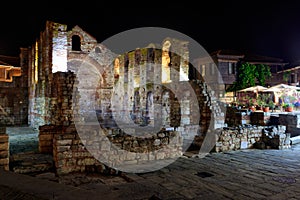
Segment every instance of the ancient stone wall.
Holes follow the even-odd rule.
[[[39,126],[39,133],[38,138],[39,136],[39,151],[40,153],[51,154],[52,156],[53,152],[53,141],[54,135],[57,131],[58,133],[58,129],[62,129],[62,127],[61,126],[49,125],[42,125],[44,126]]]
[[[96,39],[85,31],[80,28],[80,27],[76,25],[71,30],[66,33],[68,34],[67,41],[67,49],[68,53],[72,53],[70,52],[77,53],[89,53],[94,49],[97,44],[98,43]],[[79,49],[74,49],[74,45],[75,45],[73,40],[75,35],[75,37],[78,37],[79,41]]]
[[[8,171],[9,169],[9,137],[7,133],[6,135],[6,128],[4,127],[0,127],[0,168],[4,168],[3,169]]]
[[[246,128],[236,129],[222,129],[217,132],[216,137],[217,137],[216,141],[217,141],[215,149],[216,152],[223,152],[231,150],[236,150],[244,148],[244,149],[253,147],[254,143],[261,140],[263,127],[258,127],[248,128],[244,127]]]
[[[191,113],[198,113],[193,107],[194,103],[190,99],[191,95],[186,92],[185,88],[180,86],[183,82],[187,82],[189,70],[188,60],[189,56],[188,49],[188,44],[184,41],[168,38],[162,42],[158,48],[138,48],[131,52],[126,52],[118,57],[119,67],[115,65],[115,55],[111,52],[107,54],[107,49],[101,45],[97,44],[96,39],[89,35],[79,27],[75,26],[71,31],[67,31],[66,25],[47,21],[45,31],[41,32],[40,36],[28,51],[29,65],[28,75],[29,81],[29,119],[31,126],[36,127],[47,124],[59,124],[63,118],[69,117],[69,113],[59,117],[59,112],[53,108],[58,108],[52,88],[58,88],[53,86],[56,71],[66,72],[68,70],[74,72],[80,81],[85,81],[84,88],[78,88],[82,96],[97,98],[97,102],[93,104],[98,113],[105,114],[110,113],[116,117],[121,113],[127,112],[131,113],[131,117],[135,119],[135,123],[142,124],[146,122],[153,126],[153,119],[163,116],[163,126],[168,127],[174,127],[194,125],[200,125],[204,133],[207,130],[211,121],[216,122],[212,127],[218,127],[222,126],[222,116],[219,107],[214,105],[213,93],[208,93],[209,89],[202,90],[206,86],[202,83],[193,86],[199,96],[199,100],[206,103],[200,103],[201,117],[201,124],[194,122],[197,117],[193,117]],[[118,98],[122,103],[120,108],[122,112],[118,113],[111,113],[113,106],[110,102],[112,98]],[[79,38],[79,49],[73,49],[73,41],[75,37]],[[154,108],[153,105],[163,106],[164,113],[159,109]],[[185,93],[180,100],[177,93]],[[113,88],[118,86],[118,92],[113,93]],[[176,90],[176,83],[182,91]],[[69,94],[71,87],[66,92],[72,98]],[[152,107],[148,106],[151,101]],[[215,115],[212,119],[210,115]],[[94,81],[92,77],[96,77]]]
[[[49,108],[50,115],[51,117],[49,120],[51,125],[62,125],[66,126],[70,125],[73,121],[73,91],[76,78],[75,74],[72,72],[57,72],[53,74],[53,81],[51,86],[52,88],[51,98]]]
[[[291,133],[287,132],[287,127],[283,125],[277,125],[273,126],[265,127],[263,133],[262,138],[261,142],[262,141],[265,147],[265,148],[280,149],[286,149],[291,147]]]
[[[16,67],[21,67],[22,73],[21,71],[21,76],[13,77],[13,82],[0,82],[0,125],[10,126],[19,125],[28,125],[28,83],[27,79],[28,65],[24,61],[23,57],[20,56],[20,60],[15,58],[16,65],[18,61],[19,63]],[[21,50],[21,52],[26,55],[26,51]]]
[[[28,101],[27,96],[28,98],[28,93],[27,88],[22,88],[18,87],[20,88],[0,88],[0,125],[10,126],[17,125],[27,125],[28,123],[27,105]]]
[[[248,110],[240,110],[234,107],[227,107],[226,109],[226,113],[225,122],[227,125],[227,126],[231,127],[248,124],[264,126],[273,124],[272,123],[271,120],[271,113],[269,112],[257,111],[253,112]]]
[[[72,125],[67,127],[63,126],[59,128],[56,126],[48,126],[40,129],[41,138],[47,138],[48,142],[52,136],[53,143],[53,155],[57,174],[61,175],[73,172],[86,172],[92,169],[101,172],[105,172],[112,168],[108,166],[118,166],[120,163],[133,166],[145,163],[147,161],[162,160],[176,158],[182,155],[182,139],[176,131],[169,131],[163,130],[156,134],[148,138],[140,138],[125,134],[119,129],[102,130],[96,129],[95,135],[90,135],[87,129],[87,134],[78,134],[75,126]],[[42,142],[41,144],[47,145],[47,147],[40,145],[40,149],[48,150],[48,143]],[[101,155],[90,154],[95,152],[88,147],[91,147]],[[105,138],[103,134],[96,131],[104,131],[106,136]],[[99,161],[102,157],[103,162]]]
[[[259,112],[251,112],[250,115],[250,121],[252,125],[258,125],[265,126],[270,124],[271,113],[269,112],[257,111]]]
[[[45,30],[40,33],[40,37],[36,41],[29,49],[28,56],[28,64],[29,68],[28,72],[29,100],[29,121],[31,126],[38,128],[38,126],[51,123],[50,122],[51,117],[49,112],[48,112],[51,100],[51,95],[52,93],[51,88],[53,76],[52,70],[56,71],[61,68],[66,70],[67,53],[66,48],[67,38],[66,25],[55,23],[48,20],[46,24]]]
[[[219,129],[216,133],[216,141],[215,152],[225,152],[235,150],[255,148],[259,148],[262,149],[266,148],[279,149],[283,149],[290,148],[290,134],[286,132],[286,127],[281,125],[275,126],[254,126],[248,125],[250,126],[244,126],[240,127]]]
[[[101,44],[97,44],[96,40],[77,26],[70,31],[66,32],[66,26],[55,23],[48,22],[45,31],[41,33],[40,38],[31,48],[29,54],[30,120],[32,127],[39,127],[39,148],[41,153],[53,153],[58,173],[67,173],[75,171],[85,171],[87,166],[104,166],[91,156],[91,152],[87,150],[90,145],[97,144],[102,156],[100,160],[109,160],[107,165],[114,166],[121,162],[127,162],[131,164],[139,164],[143,161],[173,158],[182,154],[187,146],[182,147],[191,143],[198,134],[203,138],[207,134],[214,134],[214,130],[224,126],[224,112],[218,102],[213,90],[204,81],[196,80],[189,80],[189,54],[187,42],[167,37],[161,44],[154,45],[150,48],[142,47],[120,55],[116,55]],[[83,126],[94,123],[98,125],[95,135],[102,134],[97,137],[90,138],[90,133],[78,135],[75,125]],[[119,159],[119,151],[137,152]],[[162,146],[167,147],[155,154],[151,153]],[[148,152],[148,156],[138,156],[142,152]],[[110,143],[121,148],[115,150]],[[74,48],[74,40],[80,43]],[[79,130],[84,132],[89,130]]]
[[[279,114],[278,119],[278,124],[286,126],[287,132],[291,134],[292,137],[300,135],[300,114],[286,113],[288,114]]]

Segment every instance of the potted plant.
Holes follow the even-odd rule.
[[[265,103],[265,106],[263,106],[263,112],[269,112],[270,108],[267,103],[266,105]]]
[[[261,98],[258,98],[256,102],[257,104],[257,110],[262,110],[263,107],[265,103],[263,102]]]
[[[255,103],[253,99],[251,99],[253,98],[249,99],[249,108],[251,111],[255,111]]]
[[[270,100],[267,105],[268,105],[269,108],[273,111],[275,108],[275,104],[273,100]]]
[[[248,96],[246,96],[244,102],[245,100],[245,103],[249,110],[254,111],[255,111],[255,101],[252,97]]]
[[[283,104],[283,108],[284,108],[286,112],[292,112],[293,110],[294,105],[291,103],[285,103]]]
[[[269,108],[267,104],[267,96],[264,94],[259,94],[257,100],[257,104],[259,109],[265,111],[263,112],[268,112]]]
[[[294,103],[296,102],[297,98],[291,95],[287,95],[289,96],[283,96],[284,101],[283,106],[283,108],[286,110],[284,111],[291,112],[293,111]]]

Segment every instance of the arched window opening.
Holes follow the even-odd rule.
[[[116,58],[114,62],[114,75],[115,79],[118,79],[120,74],[120,63],[119,58]]]
[[[169,91],[165,91],[162,95],[162,123],[163,127],[169,127],[170,125],[170,114],[171,108],[170,103],[169,99],[170,101],[170,95]]]
[[[139,91],[135,91],[134,94],[133,102],[131,118],[134,122],[134,123],[139,124],[140,115],[139,110],[140,112],[140,96]]]
[[[154,122],[154,108],[153,99],[153,95],[152,91],[149,91],[147,94],[146,109],[146,113],[144,114],[146,114],[144,118],[145,122],[145,124],[153,124]]]
[[[95,48],[95,53],[102,53],[101,49],[98,47]]]
[[[81,51],[81,38],[77,35],[73,35],[72,38],[72,50],[75,51]]]
[[[147,51],[147,62],[149,62],[153,63],[155,58],[154,49],[152,48],[148,48]]]
[[[190,62],[189,64],[189,69],[188,76],[189,80],[196,80],[197,78],[197,73],[198,75],[197,70]]]
[[[167,41],[164,42],[162,49],[162,83],[167,83],[171,82],[170,73],[171,59],[170,52],[171,42],[167,40]]]
[[[136,66],[140,65],[141,59],[141,50],[140,49],[136,49],[135,54],[135,64]]]
[[[129,61],[128,54],[125,54],[124,59],[124,82],[127,83],[128,81],[128,73]]]

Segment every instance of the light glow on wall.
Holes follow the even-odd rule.
[[[162,83],[166,83],[171,82],[170,73],[170,65],[171,59],[169,55],[169,50],[171,45],[170,40],[169,42],[168,40],[164,42],[162,49]]]
[[[52,63],[52,73],[59,72],[57,71],[63,72],[67,72],[67,49],[61,44],[60,39],[61,38],[54,38],[53,41],[53,47],[52,56],[53,54]]]
[[[38,43],[36,40],[35,47],[35,53],[34,68],[34,82],[37,83],[38,81],[38,57],[39,59],[38,50]]]
[[[114,64],[114,74],[115,78],[118,78],[120,73],[120,62],[118,58],[116,58]]]
[[[170,68],[169,63],[170,65],[170,60],[169,53],[165,51],[164,53],[163,51],[162,58],[162,83],[167,83],[171,81],[170,78]]]
[[[187,81],[189,80],[188,77],[189,66],[188,55],[186,52],[183,56],[182,58],[181,56],[180,71],[180,81]]]

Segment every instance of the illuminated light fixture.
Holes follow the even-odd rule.
[[[21,76],[21,68],[19,67],[8,66],[4,65],[0,65],[0,81],[3,82],[11,82],[13,81],[13,77],[16,76]]]

